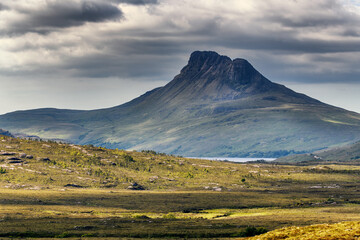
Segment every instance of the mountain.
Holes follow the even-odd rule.
[[[360,139],[360,114],[331,106],[270,81],[262,75],[245,59],[231,59],[213,52],[203,52],[197,51],[191,54],[188,63],[174,79],[163,87],[157,88],[125,104],[105,109],[86,111],[51,109],[41,109],[13,112],[0,116],[0,127],[12,131],[47,138],[56,138],[79,144],[91,144],[113,148],[130,149],[151,149],[172,154],[188,156],[198,156],[257,157],[276,157],[296,153],[304,153],[342,144],[352,143]]]
[[[340,163],[343,164],[347,164],[360,165],[360,142],[356,142],[356,143],[344,146],[338,147],[334,147],[329,149],[317,151],[312,153],[302,154],[298,154],[284,157],[274,160],[279,163],[292,163],[305,165],[308,164],[336,164]]]

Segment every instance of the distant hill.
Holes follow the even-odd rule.
[[[0,129],[0,135],[11,136],[9,137],[14,137],[10,132],[2,129]]]
[[[13,112],[0,116],[0,127],[16,132],[38,136],[42,138],[61,139],[78,144],[92,144],[111,148],[128,149],[152,149],[166,153],[186,156],[231,157],[277,157],[297,153],[304,153],[352,142],[360,140],[360,114],[331,106],[270,81],[262,75],[245,59],[231,59],[213,52],[203,52],[197,51],[191,54],[188,63],[174,79],[163,87],[154,89],[135,99],[122,105],[106,109],[83,111],[52,109],[41,109]]]
[[[360,164],[360,142],[357,143],[340,147],[335,147],[333,148],[306,154],[300,154],[283,157],[276,160],[275,162],[284,163],[310,164],[319,164],[324,163],[329,164],[329,163],[352,164]]]

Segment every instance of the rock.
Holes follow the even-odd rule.
[[[175,181],[175,179],[171,178],[163,177],[163,179],[170,181]]]
[[[154,176],[150,178],[149,179],[150,182],[155,182],[159,177],[158,176]]]
[[[26,158],[27,156],[28,155],[24,153],[20,153],[19,156],[21,158]]]
[[[43,157],[45,158],[37,158],[38,161],[48,162],[51,160],[47,157]]]
[[[31,155],[27,155],[26,158],[29,159],[33,159],[33,156]]]
[[[83,149],[79,146],[74,145],[70,145],[71,147],[72,148],[80,150],[81,150]]]
[[[95,228],[95,226],[75,226],[74,229],[77,230],[90,230]]]
[[[79,188],[83,188],[85,187],[80,185],[74,184],[67,184],[63,186],[66,187],[70,187]]]
[[[9,160],[7,161],[12,160],[22,160],[16,157],[9,157],[5,160]]]
[[[51,148],[51,146],[47,144],[43,144],[42,147],[45,148]]]
[[[142,186],[136,183],[134,183],[127,188],[127,189],[132,190],[144,190],[146,189]]]
[[[17,154],[13,152],[0,152],[0,155],[5,156],[11,156]]]
[[[112,165],[112,166],[116,166],[117,164],[116,163],[111,161],[107,159],[101,159],[100,161],[105,164]]]
[[[7,162],[10,164],[22,163],[25,161],[18,159],[20,160],[11,160]]]

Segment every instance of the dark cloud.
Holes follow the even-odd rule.
[[[280,23],[282,26],[299,28],[306,27],[324,27],[342,25],[348,23],[353,21],[351,20],[356,20],[349,17],[344,18],[344,17],[340,15],[338,16],[309,16],[305,18],[301,18],[297,19],[290,16],[275,16],[269,17],[269,20]]]
[[[283,2],[279,0],[253,1],[255,8],[241,14],[241,2],[233,0],[234,10],[224,3],[225,9],[215,0],[202,4],[198,2],[184,1],[184,6],[179,7],[176,0],[163,0],[164,4],[158,4],[146,11],[142,7],[129,9],[123,22],[104,28],[96,29],[89,25],[85,25],[72,37],[77,29],[66,29],[61,31],[65,38],[55,42],[47,40],[52,36],[59,37],[60,34],[50,34],[39,41],[33,41],[37,36],[27,41],[19,38],[9,51],[18,54],[29,52],[35,56],[42,56],[38,52],[44,51],[44,55],[54,55],[57,69],[67,74],[75,76],[100,78],[113,76],[132,79],[141,78],[169,80],[185,65],[189,54],[195,50],[212,50],[235,57],[243,57],[259,66],[259,70],[269,74],[269,78],[301,81],[334,82],[338,77],[345,76],[342,81],[355,82],[360,80],[356,64],[359,60],[360,44],[360,16],[345,9],[338,0],[300,1]],[[21,13],[25,15],[26,21],[18,22],[15,29],[22,32],[55,31],[73,26],[80,26],[87,22],[99,22],[118,19],[124,15],[116,5],[121,3],[136,5],[157,4],[157,0],[85,0],[67,1],[54,0],[31,10],[22,9]],[[50,69],[45,60],[37,66],[27,63],[34,72],[43,72],[42,68]],[[243,52],[253,52],[248,56]]]
[[[157,4],[158,2],[158,0],[110,0],[113,2],[120,3],[124,3],[134,5],[140,5]]]
[[[99,78],[118,77],[124,79],[143,79],[148,81],[161,80],[170,80],[180,71],[179,64],[181,58],[174,56],[161,56],[134,54],[129,55],[125,58],[121,56],[116,56],[109,54],[105,54],[101,55],[92,55],[85,58],[72,58],[65,62],[61,67],[67,70],[71,70],[75,77]],[[185,60],[184,63],[180,63],[185,65]]]
[[[333,40],[310,38],[301,38],[295,35],[289,35],[281,36],[281,33],[275,34],[269,33],[262,36],[243,33],[230,33],[230,36],[227,36],[219,38],[215,38],[211,40],[216,44],[231,48],[242,49],[252,49],[254,50],[259,49],[271,51],[280,51],[296,53],[325,53],[348,52],[360,52],[360,41],[352,39],[339,39]]]
[[[24,21],[12,23],[9,30],[20,33],[31,32],[47,32],[57,28],[64,28],[83,25],[87,22],[101,22],[111,20],[120,19],[123,15],[122,11],[115,6],[106,2],[84,1],[79,2],[63,1],[53,1],[47,3],[46,7],[34,10],[22,9],[20,12],[26,16]]]
[[[321,0],[305,6],[298,3],[293,3],[294,8],[298,7],[298,9],[290,9],[290,11],[271,11],[263,16],[264,20],[268,22],[276,22],[286,27],[297,28],[324,28],[328,27],[341,26],[347,24],[355,24],[360,23],[358,17],[354,14],[350,14],[348,10],[344,8],[340,1],[332,0],[322,1]]]
[[[7,6],[1,3],[0,4],[0,11],[1,11],[9,9]]]

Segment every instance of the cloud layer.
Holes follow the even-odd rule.
[[[195,50],[214,50],[233,58],[240,57],[246,58],[272,80],[307,82],[359,82],[360,71],[358,67],[360,60],[360,9],[358,1],[333,0],[291,0],[287,1],[275,0],[252,0],[248,1],[226,0],[222,1],[212,0],[124,0],[76,0],[72,1],[52,0],[16,0],[10,1],[0,0],[0,76],[34,77],[57,76],[72,78],[82,77],[91,78],[100,78],[115,77],[126,79],[170,80],[186,62],[190,53]]]

